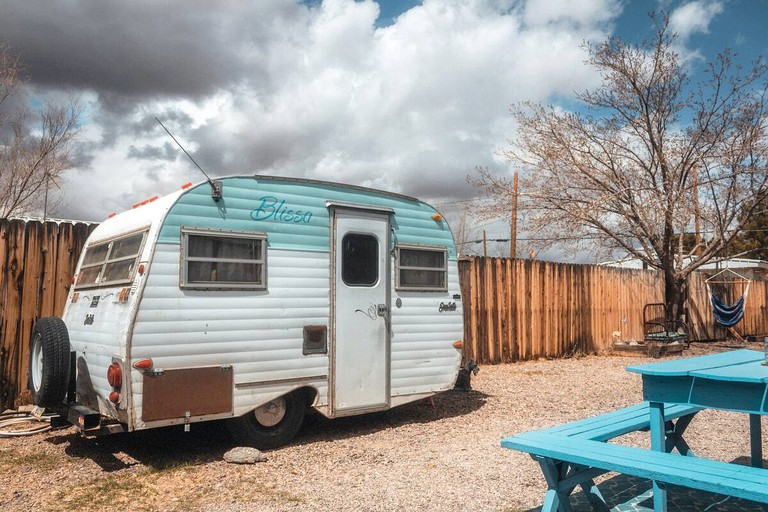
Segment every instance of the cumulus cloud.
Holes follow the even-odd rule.
[[[718,1],[704,0],[698,0],[681,5],[670,14],[670,27],[681,39],[684,42],[693,34],[709,32],[709,26],[714,17],[723,12],[724,8],[722,2]]]
[[[1,0],[0,36],[20,50],[35,88],[88,96],[90,164],[69,173],[67,216],[98,219],[151,195],[170,192],[183,183],[201,177],[153,118],[159,117],[210,175],[266,173],[331,180],[377,187],[430,199],[466,197],[474,193],[464,179],[477,165],[500,167],[505,164],[494,155],[513,133],[507,106],[520,100],[546,101],[597,85],[599,77],[585,65],[581,42],[603,40],[621,9],[621,0],[562,0],[530,3],[519,0],[423,0],[385,27],[377,25],[380,8],[373,0],[328,0],[305,3],[288,0],[249,2],[197,0],[110,2],[87,0],[48,3]]]

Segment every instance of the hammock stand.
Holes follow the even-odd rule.
[[[733,328],[744,317],[744,307],[749,291],[751,280],[730,269],[724,269],[705,280],[706,287],[709,294],[713,315],[717,323],[728,329],[730,333],[743,343],[747,341]],[[732,284],[746,284],[743,295],[730,306],[715,296],[710,284],[734,285]],[[731,274],[737,279],[727,280],[722,276],[726,273]]]

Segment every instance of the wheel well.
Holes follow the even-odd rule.
[[[316,401],[319,394],[318,390],[316,388],[307,386],[307,387],[298,388],[297,392],[301,392],[304,397],[305,403],[308,407],[312,407]]]

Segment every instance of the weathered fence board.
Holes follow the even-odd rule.
[[[61,315],[78,258],[85,240],[96,224],[63,221],[57,222],[44,222],[0,218],[0,408],[12,406],[20,393],[26,389],[30,336],[35,320],[42,316]]]
[[[622,340],[643,340],[642,312],[644,304],[664,301],[663,279],[659,272],[590,265],[567,264],[527,260],[474,257],[460,261],[459,269],[465,303],[465,357],[489,364],[545,357],[556,357],[575,352],[598,352],[611,346],[616,332]],[[686,307],[693,340],[724,339],[727,334],[725,329],[716,324],[712,312],[704,274],[695,273],[688,281]],[[743,320],[735,327],[741,335],[765,335],[768,330],[768,286],[764,279],[751,273],[751,282]],[[719,298],[730,304],[744,293],[744,287],[732,286],[719,290]]]

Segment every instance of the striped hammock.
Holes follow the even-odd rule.
[[[730,305],[725,304],[712,294],[710,294],[710,299],[713,309],[713,315],[718,323],[725,327],[733,327],[743,318],[744,312],[745,296],[741,296],[734,304]]]

